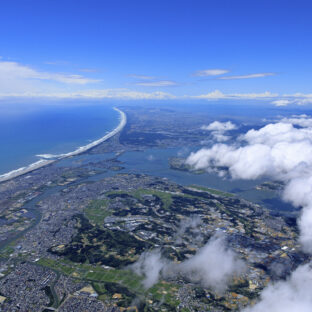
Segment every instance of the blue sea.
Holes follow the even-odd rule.
[[[38,161],[37,154],[57,154],[70,152],[95,140],[100,138],[115,128],[119,123],[119,113],[113,109],[113,105],[88,103],[74,105],[73,103],[67,103],[54,105],[45,103],[41,105],[37,104],[33,105],[19,104],[6,104],[5,107],[0,107],[0,140],[1,144],[0,161],[0,174],[3,174]]]

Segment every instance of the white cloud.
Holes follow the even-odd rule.
[[[312,104],[312,94],[308,94],[296,93],[292,95],[279,95],[278,93],[274,93],[269,91],[267,91],[260,93],[224,93],[219,90],[215,90],[208,93],[199,95],[189,96],[189,98],[194,99],[205,99],[209,100],[230,99],[234,99],[232,100],[238,99],[271,100],[271,103],[277,106],[286,106],[291,104],[298,105],[303,105]]]
[[[192,96],[192,98],[199,99],[265,99],[274,98],[278,96],[278,94],[269,92],[270,91],[266,91],[262,93],[239,93],[227,94],[223,93],[219,90],[216,90],[209,93],[196,96]]]
[[[264,176],[268,176],[277,179],[283,180],[286,184],[283,194],[283,198],[296,206],[303,206],[303,210],[299,223],[301,233],[300,240],[306,251],[312,252],[312,152],[312,119],[307,117],[298,117],[283,120],[285,121],[273,124],[269,124],[258,130],[251,130],[240,137],[240,141],[244,141],[247,143],[242,146],[233,145],[217,144],[208,149],[202,149],[188,157],[187,162],[197,169],[208,169],[212,170],[217,167],[227,167],[232,178],[249,179],[256,179]],[[295,128],[292,124],[299,124],[305,128]]]
[[[188,163],[194,166],[198,169],[210,168],[222,166],[228,167],[233,178],[256,179],[265,176],[273,176],[285,179],[290,171],[295,170],[302,162],[312,167],[312,159],[310,156],[312,152],[312,129],[296,129],[290,124],[278,123],[276,124],[270,124],[258,130],[250,130],[240,138],[249,144],[239,147],[232,145],[217,144],[208,149],[203,149],[191,154],[188,159]]]
[[[291,94],[287,94],[283,95],[284,97],[295,98],[312,98],[312,92],[311,94],[307,94],[298,92],[297,93]]]
[[[78,70],[82,72],[91,73],[98,72],[100,70],[93,68],[81,68]]]
[[[301,312],[310,312],[312,309],[312,298],[311,294],[312,284],[312,274],[311,265],[307,264],[299,267],[292,273],[288,280],[270,284],[261,294],[260,301],[253,306],[243,310],[243,312],[261,312],[265,311],[280,312],[292,312],[296,311]]]
[[[196,96],[177,96],[163,91],[148,92],[134,91],[130,89],[117,88],[115,89],[90,89],[70,90],[58,87],[34,84],[34,79],[14,79],[13,81],[9,81],[3,77],[3,82],[0,76],[0,97],[26,97],[69,98],[113,98],[136,99],[205,99],[209,100],[228,99],[267,99],[278,96],[276,94],[268,92],[260,93],[232,94],[225,94],[218,90],[216,90],[210,93]],[[145,83],[144,86],[162,87],[175,85],[173,84],[165,82],[152,82],[150,83]]]
[[[312,104],[312,94],[299,93],[279,95],[268,91],[260,93],[224,93],[218,89],[205,94],[195,95],[177,95],[161,92],[143,92],[117,88],[115,89],[86,89],[86,86],[100,82],[103,80],[89,78],[81,75],[73,74],[68,74],[38,70],[32,67],[13,61],[5,61],[0,58],[0,97],[31,97],[64,98],[112,98],[135,99],[205,99],[209,100],[228,99],[254,99],[271,100],[271,103],[277,106],[285,106],[290,104],[299,105]],[[138,80],[133,83],[141,87],[150,87],[159,88],[163,87],[178,86],[177,82],[170,80],[164,80],[153,76],[143,75],[128,75]],[[195,75],[202,76],[208,76],[221,75],[228,72],[228,70],[222,69],[207,69],[209,70],[198,71]],[[88,73],[97,71],[94,69],[83,68],[79,70]],[[49,62],[49,64],[66,64],[66,62]],[[265,75],[273,73],[263,73],[261,74],[251,74],[254,75]],[[230,76],[224,76],[224,79],[229,79]]]
[[[285,99],[280,99],[278,100],[271,101],[273,102],[271,103],[277,106],[286,106],[292,103],[292,101]]]
[[[137,82],[136,85],[150,87],[162,87],[173,86],[177,85],[177,83],[173,81],[169,80],[160,80],[158,81],[151,81]]]
[[[281,96],[283,98],[276,100],[272,101],[272,105],[273,104],[277,106],[286,106],[292,104],[298,105],[302,105],[311,104],[312,102],[312,94],[296,93],[292,94],[285,94]]]
[[[195,76],[203,77],[208,76],[215,76],[224,74],[229,72],[229,70],[223,69],[209,69],[205,70],[201,70],[197,71],[192,75]]]
[[[258,130],[251,129],[244,135],[240,138],[246,141],[250,144],[264,144],[273,147],[277,144],[286,143],[291,143],[295,144],[308,142],[310,145],[312,141],[312,129],[308,127],[303,129],[298,129],[293,126],[290,119],[283,119],[281,121],[273,124],[269,124],[263,127]],[[306,119],[306,123],[308,126],[312,119]],[[282,122],[284,120],[287,122]]]
[[[237,126],[230,121],[224,122],[215,121],[206,126],[202,126],[201,128],[202,130],[215,131],[223,131],[221,132],[237,129]]]
[[[156,100],[173,99],[177,98],[172,94],[158,91],[149,93],[145,92],[134,91],[127,89],[94,89],[90,90],[67,92],[36,92],[38,91],[30,92],[23,92],[17,93],[13,92],[9,93],[0,93],[0,98],[13,97],[18,97],[22,98],[25,97],[48,98],[73,98],[71,99],[79,98],[102,99],[126,99],[133,100],[154,99]]]
[[[0,81],[7,79],[12,80],[16,79],[19,80],[33,80],[31,79],[40,80],[47,80],[60,82],[66,84],[74,84],[83,85],[85,84],[99,82],[99,80],[86,78],[80,75],[69,75],[57,73],[53,73],[38,71],[28,66],[22,65],[16,62],[0,61]]]
[[[304,127],[312,127],[312,120],[309,116],[302,114],[304,115],[293,115],[293,116],[289,118],[285,118],[281,119],[281,122],[286,123],[290,123],[290,124],[299,126]]]
[[[193,96],[193,98],[204,99],[219,99],[226,98],[227,96],[219,90],[215,90],[211,92],[209,92],[209,93],[196,96]]]
[[[230,97],[234,98],[249,99],[255,99],[272,98],[277,97],[278,95],[277,93],[273,93],[268,91],[266,91],[262,93],[238,93],[230,95]]]
[[[276,93],[272,93],[268,91],[261,93],[237,93],[227,94],[217,90],[211,92],[206,94],[196,95],[188,96],[190,95],[179,96],[165,92],[158,91],[152,92],[148,92],[134,91],[130,89],[114,88],[116,89],[82,89],[81,86],[95,82],[99,82],[99,80],[92,80],[78,75],[74,75],[46,74],[48,75],[34,73],[26,67],[24,74],[23,70],[18,73],[10,75],[6,74],[0,69],[0,98],[17,97],[35,97],[58,98],[102,98],[145,99],[154,99],[165,100],[169,99],[210,100],[218,100],[222,99],[235,100],[272,100],[280,96]],[[287,100],[278,98],[270,103],[279,106],[284,106],[289,104],[302,105],[312,103],[312,98],[302,98]],[[136,84],[147,87],[167,87],[177,85],[172,81],[145,81]],[[60,83],[55,86],[52,81]]]
[[[297,105],[301,105],[312,104],[312,99],[310,98],[307,98],[303,99],[297,99],[293,102]]]
[[[157,283],[160,277],[161,272],[168,263],[168,262],[161,257],[161,253],[159,249],[157,249],[152,251],[143,253],[140,257],[139,260],[129,267],[133,270],[133,271],[140,275],[144,276],[143,284],[146,289],[150,288],[152,286]]]
[[[213,139],[218,142],[225,142],[230,140],[231,138],[231,136],[225,135],[219,132],[215,131],[213,132],[212,133]]]
[[[133,75],[128,75],[128,76],[137,80],[135,83],[136,85],[146,87],[162,87],[175,86],[178,84],[174,81],[170,80],[163,80],[156,77],[155,76],[141,75],[131,74]]]
[[[215,141],[219,142],[223,142],[228,141],[231,137],[227,135],[223,134],[226,132],[232,130],[237,129],[237,126],[231,122],[230,121],[224,122],[215,121],[210,124],[206,126],[205,125],[200,128],[203,130],[211,131],[211,135]]]
[[[259,130],[251,130],[244,134],[234,145],[216,144],[207,149],[202,149],[190,155],[187,159],[187,163],[198,169],[212,170],[219,166],[227,167],[232,178],[247,179],[254,179],[265,176],[283,181],[285,185],[282,196],[284,200],[289,202],[298,207],[303,207],[298,222],[300,233],[299,240],[305,252],[312,254],[312,134],[312,119],[305,115],[300,115],[283,119],[279,122],[267,125]],[[269,285],[262,293],[260,301],[254,306],[244,310],[244,312],[273,311],[312,311],[312,301],[310,291],[312,283],[311,263],[307,265],[301,265],[293,272],[288,280]],[[297,129],[294,125],[303,127]],[[242,146],[237,145],[243,142]]]
[[[160,278],[173,277],[180,275],[187,277],[195,283],[201,284],[206,287],[209,287],[219,292],[223,292],[226,288],[228,284],[235,275],[239,275],[245,270],[245,265],[243,261],[239,259],[235,253],[226,246],[225,236],[221,233],[217,233],[208,241],[206,245],[199,249],[194,256],[180,263],[175,263],[161,257],[161,254],[159,249],[143,253],[137,262],[129,267],[137,273],[144,276],[143,284],[145,288],[149,288],[159,281]]]
[[[237,255],[230,249],[226,247],[225,236],[216,233],[208,242],[205,246],[198,250],[196,254],[192,257],[179,264],[175,269],[177,269],[179,273],[185,275],[194,282],[202,284],[203,286],[212,288],[218,292],[223,292],[232,278],[236,275],[240,275],[244,270],[245,266],[243,261],[237,258]]]
[[[247,79],[260,78],[264,77],[273,76],[277,74],[270,72],[267,73],[258,73],[243,75],[239,75],[227,76],[219,77],[216,79],[224,80],[228,80],[243,79]]]
[[[153,80],[157,78],[155,76],[141,75],[132,74],[127,76],[129,76],[129,77],[141,80]]]
[[[51,65],[67,65],[70,63],[67,61],[62,60],[58,60],[56,61],[48,61],[44,62],[44,64]]]

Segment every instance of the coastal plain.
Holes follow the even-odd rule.
[[[194,184],[191,177],[201,176],[205,178],[205,172],[193,172],[191,168],[184,165],[183,156],[207,140],[207,134],[200,126],[209,122],[209,114],[192,114],[181,109],[130,107],[120,107],[120,112],[124,115],[120,129],[102,141],[78,153],[55,159],[49,164],[0,183],[0,311],[193,311],[238,311],[256,302],[262,289],[271,281],[283,280],[299,265],[311,261],[310,257],[302,252],[297,242],[298,232],[294,212],[283,214],[242,198],[237,193],[226,190],[217,190],[214,186]],[[226,289],[219,290],[191,274],[185,274],[179,268],[197,255],[216,234],[222,237],[224,242],[244,264],[244,269],[230,278]],[[157,160],[152,153],[147,156],[143,165],[138,159],[137,167],[129,166],[132,153],[143,153],[148,150],[162,150],[173,149],[175,155],[166,156],[166,170],[144,172],[144,165],[155,169]],[[146,284],[146,273],[135,268],[145,255],[157,253],[158,261],[166,264],[159,270],[157,278],[152,284]],[[264,190],[271,194],[277,191],[276,182],[263,182],[253,188],[255,193]],[[168,266],[173,269],[171,273],[165,271]]]

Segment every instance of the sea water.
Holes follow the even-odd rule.
[[[41,154],[59,154],[71,152],[80,147],[100,138],[118,126],[119,122],[119,113],[113,109],[113,105],[90,104],[86,103],[77,105],[65,103],[62,106],[59,102],[58,105],[50,105],[46,104],[30,106],[21,104],[9,106],[7,103],[6,109],[0,109],[0,140],[1,144],[0,153],[0,175],[25,166],[40,160],[36,155]]]

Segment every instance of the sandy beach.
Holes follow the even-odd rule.
[[[122,111],[117,108],[113,109],[120,113],[120,121],[117,127],[107,134],[99,139],[92,142],[84,146],[78,148],[72,152],[61,154],[46,154],[36,155],[41,159],[36,162],[24,167],[19,168],[11,171],[0,176],[0,182],[3,182],[24,174],[28,173],[35,170],[59,160],[62,159],[80,154],[87,151],[96,146],[102,143],[115,135],[121,131],[125,126],[127,121],[126,114]]]

